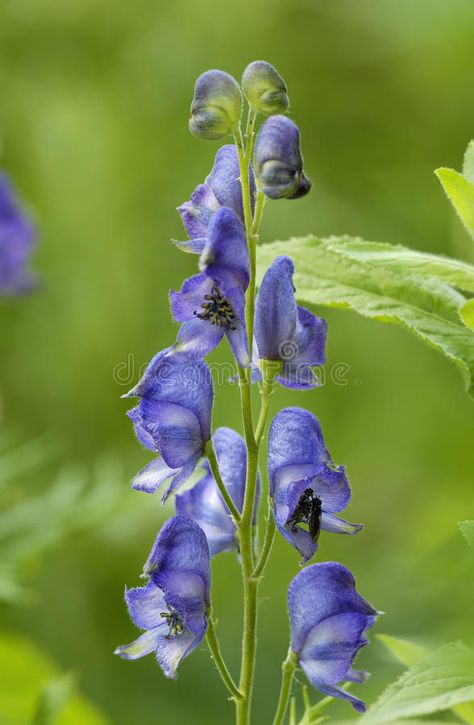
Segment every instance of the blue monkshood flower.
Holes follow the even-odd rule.
[[[242,105],[242,94],[238,83],[232,76],[222,70],[210,70],[200,75],[195,84],[193,100],[191,106],[191,117],[189,123],[189,129],[195,136],[208,140],[218,140],[230,134],[236,134],[239,125]]]
[[[210,570],[209,550],[205,534],[193,520],[183,515],[177,515],[169,519],[159,533],[144,569],[143,576],[150,577],[146,586],[125,590],[125,598],[131,618],[135,625],[145,631],[133,643],[116,648],[115,653],[128,660],[134,660],[154,652],[158,662],[167,677],[174,678],[180,662],[199,645],[207,629],[207,613],[209,608]]]
[[[375,609],[356,592],[354,578],[350,571],[339,563],[327,562],[309,566],[296,575],[289,586],[288,601],[291,626],[291,649],[296,655],[300,666],[313,686],[326,695],[349,701],[358,712],[365,712],[365,703],[339,686],[345,682],[363,682],[368,673],[354,670],[352,664],[359,650],[368,643],[366,632],[374,623],[377,613]]]
[[[254,158],[254,169],[257,179],[257,183],[267,197],[274,199],[297,199],[307,194],[311,188],[311,182],[305,175],[303,171],[303,160],[300,148],[300,133],[298,128],[288,117],[281,115],[275,115],[266,120],[260,129],[256,140]]]
[[[256,303],[255,330],[255,338],[259,358],[282,363],[281,374],[276,378],[284,385],[291,388],[304,388],[313,387],[318,383],[310,367],[325,363],[325,348],[327,329],[326,321],[317,317],[305,308],[297,305],[295,299],[295,292],[292,280],[294,269],[293,261],[285,256],[278,256],[264,275],[259,291]]]
[[[34,281],[28,269],[28,263],[36,237],[34,229],[26,214],[20,207],[16,199],[11,185],[5,174],[0,172],[0,294],[5,295],[22,294],[33,287]]]
[[[250,105],[256,113],[261,113],[265,115],[284,113],[288,110],[289,104],[286,85],[284,80],[272,65],[265,61],[254,61],[248,65],[243,74],[242,79],[242,89]]]
[[[187,279],[179,292],[173,290],[169,293],[172,313],[176,321],[182,323],[175,346],[171,349],[176,359],[200,359],[216,347],[225,334],[235,356],[242,366],[248,365],[248,350],[244,319],[245,311],[245,293],[249,280],[249,260],[245,234],[240,219],[231,209],[223,207],[213,216],[209,225],[208,236],[200,261],[202,273]]]
[[[204,362],[174,361],[169,358],[170,347],[159,353],[152,359],[139,383],[124,397],[140,397],[140,403],[128,413],[140,443],[161,456],[145,467],[132,481],[132,488],[154,494],[164,482],[171,478],[170,484],[162,499],[163,503],[170,494],[186,481],[193,472],[211,436],[210,430],[213,395],[213,386],[209,368]]]
[[[268,446],[268,467],[271,495],[274,501],[274,515],[277,528],[284,537],[304,558],[302,563],[307,562],[317,550],[320,530],[336,533],[355,534],[364,527],[360,524],[348,523],[335,515],[347,506],[351,497],[350,486],[343,466],[335,466],[325,445],[319,421],[313,414],[303,409],[291,407],[283,409],[274,418],[270,428]]]
[[[203,183],[198,186],[193,193],[190,200],[183,203],[178,210],[191,241],[179,242],[173,242],[182,250],[194,253],[202,253],[205,245],[211,216],[222,207],[227,207],[233,210],[243,222],[244,218],[239,162],[236,147],[232,145],[224,145],[217,152],[212,170]],[[250,192],[251,202],[253,208],[255,197],[255,182],[252,168],[250,166]]]
[[[211,557],[223,551],[231,551],[237,548],[236,528],[231,518],[230,513],[219,491],[214,478],[210,470],[209,464],[205,461],[204,466],[206,472],[203,478],[192,488],[176,496],[176,509],[178,513],[186,514],[195,520],[204,531],[208,540]],[[239,434],[227,427],[221,427],[216,430],[213,436],[214,445],[222,478],[225,485],[238,510],[242,512],[245,492],[247,457],[245,442]],[[255,510],[258,508],[258,492]]]

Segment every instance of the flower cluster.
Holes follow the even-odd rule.
[[[133,643],[116,649],[119,655],[130,660],[154,652],[166,676],[174,677],[180,661],[194,650],[207,632],[208,646],[239,711],[239,722],[248,722],[251,682],[247,673],[237,688],[222,660],[212,623],[210,597],[210,558],[224,552],[237,552],[243,569],[246,619],[243,647],[243,673],[252,670],[258,583],[270,551],[275,527],[308,563],[317,550],[321,532],[356,534],[363,525],[348,523],[337,515],[347,507],[352,493],[344,467],[334,464],[324,441],[320,423],[313,414],[301,408],[288,407],[276,414],[269,428],[267,465],[270,509],[264,541],[259,551],[256,533],[260,495],[258,457],[274,384],[305,390],[318,385],[312,368],[325,362],[327,323],[296,302],[293,261],[287,256],[277,257],[264,275],[256,295],[255,258],[259,224],[266,199],[297,199],[309,193],[312,184],[304,172],[299,129],[285,114],[289,107],[286,84],[278,72],[265,61],[253,61],[244,72],[241,87],[231,75],[219,70],[206,71],[196,82],[189,126],[194,135],[211,141],[233,136],[234,144],[223,145],[216,153],[211,172],[178,209],[189,239],[175,243],[180,250],[198,255],[197,273],[185,280],[179,290],[170,290],[170,310],[179,327],[175,342],[154,356],[140,381],[125,397],[139,398],[136,406],[128,413],[139,441],[158,456],[133,478],[132,488],[152,494],[168,481],[162,502],[175,492],[176,514],[162,527],[142,574],[150,579],[146,585],[126,591],[125,597],[133,622],[145,632]],[[307,566],[296,576],[288,589],[292,661],[301,667],[312,684],[322,693],[350,701],[358,711],[363,709],[363,702],[341,689],[341,683],[364,679],[351,665],[359,649],[368,642],[364,634],[373,623],[377,612],[356,592],[353,575],[341,565],[332,562]],[[226,426],[212,431],[213,385],[206,357],[225,337],[238,369],[245,438]],[[253,428],[251,384],[259,381],[262,401],[259,423]],[[248,120],[243,134],[241,124],[244,100],[248,105]],[[202,476],[178,493],[197,471]],[[259,116],[266,116],[257,133],[254,129]]]
[[[21,294],[29,290],[34,282],[28,268],[28,263],[36,237],[34,229],[27,215],[18,204],[12,187],[6,175],[0,172],[0,295],[12,295]]]

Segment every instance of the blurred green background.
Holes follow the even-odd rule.
[[[73,498],[67,515],[75,535],[64,539],[68,526],[42,561],[32,553],[20,573],[36,594],[26,604],[0,603],[2,629],[28,637],[63,670],[77,672],[82,690],[115,725],[147,721],[203,724],[232,722],[232,710],[204,646],[181,667],[178,685],[165,680],[152,657],[130,664],[112,656],[113,648],[136,636],[122,600],[124,585],[134,586],[158,529],[167,514],[157,500],[129,490],[128,481],[151,457],[136,443],[120,397],[138,377],[140,367],[174,338],[175,328],[168,313],[167,292],[195,270],[195,258],[177,252],[168,239],[185,237],[175,209],[209,171],[217,145],[192,138],[186,128],[195,77],[208,68],[220,67],[239,77],[248,61],[264,57],[278,68],[288,83],[293,117],[302,129],[305,165],[315,187],[303,201],[268,203],[261,234],[267,240],[299,234],[352,234],[474,260],[474,247],[457,220],[432,171],[442,165],[461,168],[463,150],[474,133],[474,96],[472,89],[474,10],[473,0],[275,0],[135,2],[130,5],[104,0],[0,0],[0,165],[12,175],[40,230],[41,240],[34,261],[42,286],[29,298],[0,302],[0,420],[2,433],[24,442],[39,440],[32,465],[20,452],[7,499],[10,506],[25,503],[49,487],[66,465],[80,466],[100,486],[96,466],[105,460],[115,466],[111,484],[114,500],[81,535],[74,517],[81,501]],[[346,385],[327,384],[314,393],[277,392],[273,409],[289,404],[306,405],[319,415],[334,461],[347,465],[355,494],[347,518],[367,524],[364,533],[354,538],[322,535],[319,557],[339,560],[354,570],[361,592],[386,614],[377,630],[433,644],[461,638],[473,646],[473,562],[457,528],[457,521],[474,517],[473,409],[455,367],[402,330],[361,319],[349,312],[325,311],[329,324],[329,364],[347,363]],[[286,585],[298,569],[298,554],[278,539],[262,590],[255,723],[269,722],[279,684],[279,667],[287,647]],[[224,652],[235,671],[239,658],[240,584],[237,565],[230,554],[214,562],[214,597]],[[375,641],[358,662],[373,673],[363,693],[369,703],[399,670]],[[240,426],[237,391],[224,385],[217,392],[214,423]],[[52,514],[46,499],[34,526],[48,532]],[[213,359],[226,360],[224,348]],[[338,712],[351,717],[346,704]]]

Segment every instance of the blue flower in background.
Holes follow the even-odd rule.
[[[289,585],[288,600],[291,628],[291,649],[297,656],[299,664],[313,686],[323,693],[332,697],[348,700],[358,712],[365,712],[365,703],[340,687],[345,682],[363,682],[367,673],[352,670],[352,664],[359,650],[368,643],[365,633],[374,623],[377,613],[375,609],[357,593],[353,576],[349,570],[340,564],[332,562],[326,562],[309,566],[298,573]]]
[[[159,533],[144,569],[143,575],[151,577],[146,586],[126,590],[125,598],[132,621],[145,632],[130,644],[118,647],[114,652],[126,660],[133,660],[154,652],[158,662],[167,677],[174,678],[180,662],[196,648],[204,637],[207,627],[207,612],[209,608],[210,572],[209,550],[205,534],[193,520],[183,515],[176,515],[167,521]]]
[[[204,531],[208,540],[211,557],[223,551],[231,551],[237,548],[236,528],[232,520],[228,509],[218,489],[207,462],[203,465],[206,472],[203,478],[192,488],[176,496],[176,509],[178,513],[186,514],[195,520]],[[241,436],[231,429],[226,427],[221,427],[216,430],[213,436],[213,440],[219,465],[220,473],[228,491],[238,510],[242,511],[245,492],[247,457],[245,443]],[[255,512],[258,507],[258,492],[257,494]]]
[[[26,214],[19,206],[10,183],[5,174],[0,171],[0,294],[7,295],[21,294],[29,290],[35,282],[27,268],[36,237],[34,229]]]
[[[225,334],[227,336],[233,352],[240,364],[244,366],[249,363],[247,339],[245,328],[245,293],[249,280],[249,258],[244,230],[239,218],[231,209],[223,207],[213,216],[209,225],[207,241],[200,258],[200,266],[202,273],[187,279],[179,292],[171,291],[170,296],[171,310],[176,321],[182,323],[175,346],[171,350],[176,359],[200,359],[216,347]]]
[[[163,503],[170,494],[186,481],[193,472],[199,459],[203,454],[206,443],[211,437],[210,431],[213,394],[212,380],[208,366],[204,362],[170,361],[168,348],[158,353],[149,364],[141,380],[125,397],[140,397],[140,403],[128,413],[134,425],[136,435],[142,444],[161,455],[140,472],[133,480],[132,487],[149,493],[155,493],[162,483],[171,478],[170,484],[162,499]]]
[[[274,501],[274,514],[277,528],[284,537],[304,558],[302,563],[308,561],[317,550],[320,529],[334,533],[355,534],[364,527],[359,524],[351,524],[334,515],[347,507],[351,497],[351,490],[343,466],[335,467],[325,445],[319,421],[313,414],[302,408],[284,408],[274,418],[270,428],[268,446],[268,468],[270,484],[270,493]]]
[[[300,133],[298,127],[288,117],[281,115],[274,115],[267,119],[260,128],[255,144],[254,161],[254,168],[258,187],[262,189],[263,193],[271,199],[297,199],[307,194],[311,188],[311,182],[305,175],[303,169],[303,160],[300,148]]]
[[[292,260],[285,256],[278,256],[263,277],[256,303],[255,328],[255,337],[259,358],[281,362],[282,366],[281,372],[277,379],[281,384],[291,388],[304,388],[313,387],[318,383],[310,367],[324,364],[326,358],[325,353],[327,326],[325,320],[317,317],[305,308],[296,304],[292,279],[294,268]]]
[[[222,207],[227,207],[236,213],[243,223],[244,219],[239,163],[237,151],[235,145],[224,145],[217,152],[212,170],[203,183],[198,186],[193,193],[190,200],[183,203],[178,209],[184,225],[191,241],[175,242],[178,247],[188,252],[201,253],[205,245],[210,221],[213,215]],[[251,200],[253,205],[255,194],[255,184],[253,172],[250,167],[250,184]]]

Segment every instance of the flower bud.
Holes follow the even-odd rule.
[[[226,72],[218,70],[209,70],[201,75],[196,81],[193,100],[191,106],[191,117],[189,123],[189,130],[197,137],[209,140],[216,140],[236,132],[240,120],[242,101],[242,96],[240,88],[236,80]]]
[[[277,199],[283,198],[294,199],[302,197],[310,191],[312,184],[303,171],[303,160],[300,148],[300,133],[298,127],[287,117],[280,115],[275,115],[266,120],[260,129],[256,140],[254,162],[254,169],[258,186],[268,198]]]
[[[242,79],[242,89],[252,109],[257,112],[267,116],[280,113],[284,113],[288,110],[289,102],[286,85],[283,79],[272,65],[264,61],[255,61],[248,65],[243,74]]]

